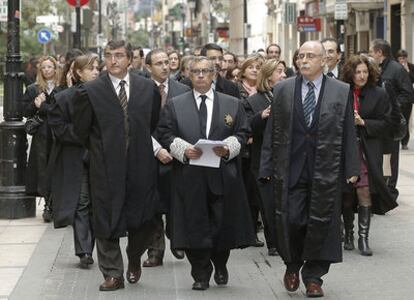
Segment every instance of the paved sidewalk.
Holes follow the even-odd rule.
[[[50,225],[46,227],[39,218],[29,220],[9,221],[0,221],[0,295],[13,299],[205,299],[304,299],[304,288],[302,284],[298,292],[289,294],[284,290],[282,280],[285,269],[280,258],[267,256],[265,248],[251,248],[233,251],[228,265],[230,276],[228,287],[217,287],[212,279],[210,289],[203,292],[191,291],[190,265],[186,260],[178,261],[167,251],[164,266],[151,269],[144,268],[142,278],[137,285],[126,284],[125,289],[114,292],[99,292],[98,287],[103,279],[96,263],[88,270],[77,269],[78,258],[74,256],[72,232],[70,228],[56,230]],[[374,252],[373,257],[363,257],[356,251],[345,251],[343,263],[332,266],[324,285],[325,299],[399,299],[413,299],[414,287],[412,282],[414,271],[414,151],[402,151],[399,185],[400,195],[399,202],[400,206],[385,216],[375,216],[372,221],[372,229],[370,233],[370,244]],[[3,245],[9,235],[10,240]]]

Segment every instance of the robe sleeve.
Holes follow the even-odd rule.
[[[352,95],[350,91],[344,119],[343,138],[344,160],[344,170],[345,180],[353,176],[359,176],[360,174],[359,156],[356,135],[355,122],[353,113],[352,108]]]
[[[91,129],[94,115],[93,108],[86,90],[83,86],[80,86],[76,92],[73,101],[74,105],[73,122],[73,127],[74,133],[78,136],[81,143],[87,147],[89,146],[89,136]]]
[[[156,129],[160,117],[161,103],[161,96],[158,88],[154,81],[154,91],[152,105],[151,124],[151,133],[154,133]]]
[[[261,153],[259,171],[259,178],[271,177],[272,175],[273,170],[272,165],[272,131],[273,117],[271,113],[266,123],[266,127],[263,134],[263,141],[261,151]]]

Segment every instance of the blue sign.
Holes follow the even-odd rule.
[[[49,29],[44,28],[39,31],[37,35],[38,39],[38,42],[42,44],[46,44],[49,43],[52,37],[52,33],[49,30]]]

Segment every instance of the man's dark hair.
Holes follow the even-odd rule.
[[[406,58],[408,57],[408,53],[407,51],[403,49],[399,49],[396,54],[396,56],[397,58],[402,57]]]
[[[137,51],[139,51],[139,55],[142,59],[144,57],[144,53],[143,48],[138,46],[139,47],[133,47],[133,51],[139,50]]]
[[[234,53],[230,52],[228,52],[228,51],[223,54],[225,55],[231,55],[232,56],[235,63],[236,65],[238,63],[238,59],[236,55]]]
[[[161,49],[154,49],[147,53],[146,57],[145,58],[145,64],[150,65],[152,65],[152,56],[160,53],[163,53],[167,54],[166,51],[165,51]]]
[[[373,50],[377,52],[377,51],[381,50],[383,56],[387,58],[392,58],[391,46],[386,40],[380,39],[376,39],[372,41],[372,44]]]
[[[118,41],[113,40],[109,41],[104,50],[110,49],[108,50],[114,50],[120,48],[125,48],[126,50],[127,55],[128,59],[131,59],[133,56],[133,52],[132,47],[130,43],[125,41],[126,40],[120,40]]]
[[[270,47],[276,46],[279,50],[279,54],[281,54],[281,48],[278,44],[274,43],[270,44],[269,46],[267,46],[266,50],[266,54],[268,54]]]
[[[84,54],[81,50],[76,48],[73,48],[69,50],[68,51],[65,55],[65,62],[68,63],[70,62],[71,63],[79,56],[84,55]]]
[[[218,45],[213,43],[209,43],[205,45],[204,45],[202,49],[201,48],[200,56],[207,56],[207,51],[210,50],[215,50],[220,51],[223,55],[223,49]]]
[[[337,47],[336,48],[337,53],[340,53],[341,51],[340,46],[337,40],[333,38],[329,37],[330,38],[325,38],[321,40],[321,42],[322,44],[326,42],[333,42],[335,43]]]

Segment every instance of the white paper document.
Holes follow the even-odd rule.
[[[227,146],[225,145],[227,144],[222,141],[217,141],[202,139],[201,139],[193,146],[202,150],[202,154],[200,158],[198,159],[190,159],[189,162],[190,165],[202,166],[206,167],[219,168],[220,164],[221,158],[214,153],[213,148],[216,147],[223,146]]]

